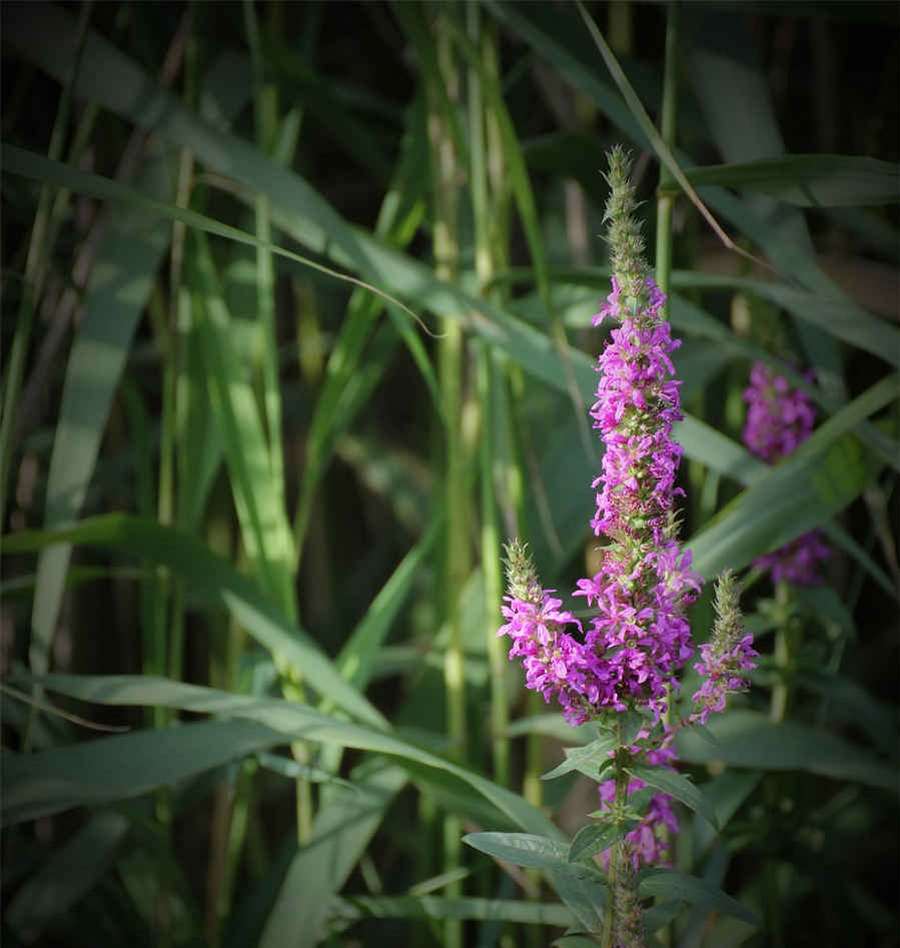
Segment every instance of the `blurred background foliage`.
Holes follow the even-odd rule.
[[[3,4],[3,412],[0,430],[0,506],[4,520],[2,635],[4,943],[59,946],[541,945],[596,920],[599,895],[548,857],[546,877],[463,849],[461,835],[476,829],[525,831],[564,844],[598,802],[580,774],[541,783],[567,746],[591,739],[525,693],[497,638],[503,541],[519,534],[534,550],[545,585],[569,588],[595,555],[588,529],[599,446],[586,421],[604,331],[589,326],[609,281],[602,227],[604,151],[617,142],[633,149],[647,239],[681,347],[684,532],[703,575],[750,567],[744,605],[764,658],[750,693],[714,725],[714,743],[689,735],[679,746],[683,765],[713,800],[723,833],[684,811],[673,873],[644,888],[654,944],[693,946],[896,945],[898,569],[896,550],[900,343],[900,17],[896,3],[591,3],[587,9],[612,52],[605,61],[577,7],[567,2],[293,3]],[[817,433],[794,458],[768,470],[740,446],[749,364],[762,358],[811,392],[821,418]],[[751,569],[753,559],[817,525],[835,549],[823,587],[774,589]],[[681,191],[686,178],[733,241],[757,261],[728,250]],[[647,112],[684,176],[659,162]],[[709,595],[693,609],[697,642],[710,630]]]

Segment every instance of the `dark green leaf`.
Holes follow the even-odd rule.
[[[568,858],[569,862],[580,862],[606,850],[638,825],[636,821],[627,820],[619,824],[609,824],[593,823],[581,828],[573,839],[569,849]]]
[[[705,818],[714,826],[718,828],[718,820],[712,804],[707,800],[702,791],[685,776],[663,767],[639,766],[632,766],[627,768],[631,775],[644,781],[648,786],[674,797]]]
[[[599,779],[603,769],[611,763],[610,752],[616,745],[616,739],[612,737],[602,737],[584,746],[564,749],[566,759],[556,767],[542,776],[542,780],[554,779],[572,771],[577,771],[595,780]]]
[[[720,913],[731,915],[758,927],[760,922],[756,915],[739,902],[704,880],[675,871],[662,869],[652,869],[641,875],[639,885],[641,895],[683,900],[692,904],[702,905]]]

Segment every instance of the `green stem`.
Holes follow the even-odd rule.
[[[438,352],[438,372],[446,427],[444,500],[447,511],[443,571],[444,613],[449,634],[444,669],[447,723],[451,754],[457,760],[464,760],[466,751],[465,688],[460,598],[469,567],[467,538],[468,518],[465,478],[465,449],[462,425],[463,403],[462,385],[465,345],[461,324],[453,320],[445,325]],[[429,93],[431,115],[429,119],[435,199],[433,238],[437,277],[451,284],[456,278],[459,262],[458,225],[458,157],[447,114],[440,100],[440,90],[434,87],[435,79],[441,83],[451,110],[458,98],[459,77],[447,29],[443,29],[443,18],[453,13],[438,5],[434,32],[439,76],[433,77]],[[462,825],[459,816],[448,814],[444,821],[444,859],[447,872],[458,867],[462,858]],[[453,918],[444,925],[444,944],[449,948],[462,948],[462,924]],[[462,895],[461,882],[455,882],[445,890],[450,899]]]
[[[490,673],[490,725],[494,779],[502,785],[509,785],[509,745],[505,733],[508,722],[504,648],[496,633],[502,594],[499,527],[494,485],[494,469],[496,450],[493,410],[494,400],[494,362],[489,349],[479,345],[477,355],[478,399],[481,409],[480,473],[481,495],[481,559],[485,591],[485,634]],[[491,282],[495,268],[490,235],[490,218],[487,167],[485,160],[485,114],[480,71],[471,66],[468,73],[470,154],[471,169],[470,183],[475,229],[475,259],[480,293]],[[467,27],[473,43],[479,44],[486,69],[494,62],[493,35],[481,27],[478,4],[470,3],[467,9]]]
[[[627,857],[625,840],[619,840],[613,847],[607,875],[608,889],[607,911],[604,916],[601,937],[602,948],[614,948],[614,941],[616,930],[616,886],[623,859]],[[622,765],[622,721],[617,715],[616,722],[616,743],[613,770],[615,783],[615,794],[612,812],[613,818],[616,823],[622,822],[627,793],[628,776]]]
[[[44,184],[41,189],[25,262],[24,279],[13,341],[6,360],[2,415],[0,419],[0,520],[5,518],[8,482],[12,465],[13,445],[18,405],[22,387],[35,313],[42,291],[52,247],[49,237],[52,231],[50,226],[53,207],[53,188]],[[77,46],[72,70],[62,88],[48,150],[48,158],[57,162],[62,152],[72,104],[72,88],[80,63],[93,4],[89,2],[82,6],[77,29]]]
[[[790,616],[790,588],[786,582],[782,581],[776,584],[776,602],[779,608],[780,619],[775,634],[774,657],[776,676],[771,695],[770,710],[770,719],[778,724],[785,719],[790,699],[790,685],[789,676],[793,650],[792,645],[792,620]]]
[[[256,250],[256,274],[257,308],[264,338],[262,371],[263,403],[269,443],[270,482],[277,494],[281,507],[285,508],[284,473],[281,432],[281,401],[278,366],[278,353],[274,303],[275,275],[273,255],[267,246],[271,243],[271,209],[268,197],[258,194],[254,204],[257,238],[266,245]],[[246,34],[251,57],[254,92],[254,114],[257,145],[265,154],[271,154],[276,137],[277,107],[274,87],[265,85],[264,64],[259,26],[252,0],[245,0],[243,8]],[[289,616],[296,617],[296,603],[293,591],[293,578],[290,567],[295,561],[290,534],[286,529],[281,541],[284,545],[274,556],[281,565],[277,573],[279,600]],[[295,783],[296,831],[301,846],[311,838],[313,819],[312,788],[306,779],[298,778]],[[295,674],[282,684],[286,697],[301,702],[306,700],[302,683]],[[303,742],[294,742],[291,747],[294,758],[302,765],[309,761],[309,750]]]
[[[671,149],[676,143],[677,104],[677,65],[679,6],[674,0],[668,6],[661,123],[661,138]],[[657,198],[656,263],[656,283],[666,295],[670,290],[672,263],[672,216],[675,197],[666,193],[660,193]],[[660,169],[659,192],[670,191],[674,180],[667,166],[663,163]]]
[[[676,140],[678,98],[678,45],[679,11],[677,0],[672,0],[668,5],[660,135],[670,148],[674,148]],[[660,166],[659,191],[657,198],[656,242],[656,283],[667,296],[670,292],[673,250],[672,231],[672,220],[675,197],[662,191],[671,190],[672,174],[664,163]],[[695,484],[692,496],[698,496],[703,479],[703,470],[692,464],[688,475]],[[674,935],[671,926],[665,926],[661,933],[662,940],[665,945],[673,945]],[[668,829],[663,827],[664,839],[674,857],[675,842],[670,836]],[[671,711],[671,699],[666,714],[668,722]]]

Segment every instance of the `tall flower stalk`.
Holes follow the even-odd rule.
[[[678,503],[683,491],[675,483],[683,450],[673,437],[673,425],[681,419],[679,388],[671,355],[678,346],[665,317],[665,295],[658,289],[646,262],[628,156],[618,147],[608,154],[610,194],[605,213],[613,274],[611,289],[593,324],[611,319],[617,323],[598,361],[599,382],[590,415],[605,447],[601,469],[593,484],[596,495],[591,527],[601,543],[598,572],[577,582],[573,595],[584,598],[591,611],[583,624],[550,589],[544,589],[526,549],[516,541],[507,548],[508,593],[502,610],[505,621],[498,634],[511,638],[510,656],[522,659],[527,687],[558,703],[570,725],[595,721],[610,734],[608,756],[600,764],[601,817],[613,828],[613,846],[602,855],[611,891],[600,943],[607,948],[636,948],[644,943],[635,871],[642,865],[665,861],[666,833],[678,830],[669,796],[651,793],[640,814],[628,800],[646,785],[629,771],[636,765],[672,767],[675,729],[666,719],[672,695],[679,691],[678,674],[693,654],[690,628],[684,612],[701,591],[701,579],[691,568],[691,555],[678,542]],[[735,641],[737,599],[733,582],[727,579],[721,600],[731,623],[704,648],[702,665],[709,677],[695,697],[698,709],[678,726],[695,723],[724,706],[726,694],[741,689],[755,653],[744,636]]]

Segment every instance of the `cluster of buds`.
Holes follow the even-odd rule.
[[[716,619],[711,640],[700,647],[701,661],[694,664],[694,668],[703,678],[703,682],[692,698],[697,709],[691,719],[705,725],[713,712],[721,712],[725,710],[728,695],[745,690],[747,686],[746,674],[755,668],[758,654],[752,647],[752,635],[744,633],[741,612],[739,606],[739,591],[732,572],[726,569],[720,576],[717,583],[715,605]]]

